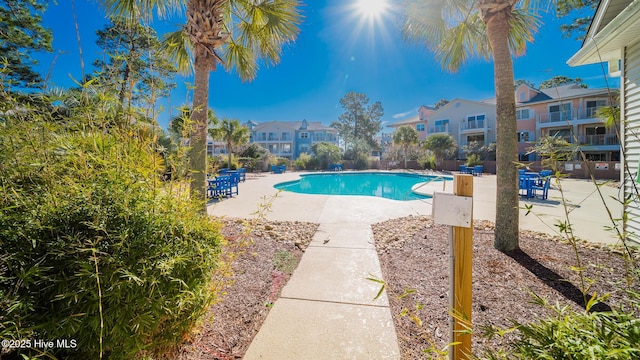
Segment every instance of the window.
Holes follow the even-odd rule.
[[[285,141],[289,141],[290,140],[289,133],[285,132],[283,132],[281,138],[281,140]]]
[[[570,143],[572,143],[572,133],[571,129],[567,128],[563,128],[565,129],[557,129],[549,130],[549,136],[551,136],[555,137],[559,139],[563,139]]]
[[[520,92],[519,94],[520,102],[524,102],[526,98],[526,92],[522,91],[524,92]]]
[[[424,132],[425,130],[424,124],[417,124],[416,126],[416,130],[419,132]]]
[[[571,103],[562,103],[564,104],[552,105],[549,108],[549,113],[550,121],[556,121],[571,120]]]
[[[586,101],[587,117],[589,118],[596,117],[596,111],[601,107],[606,106],[607,103],[606,100],[588,100],[590,101]]]
[[[309,137],[309,133],[307,132],[301,132],[300,134],[300,138],[303,139],[307,139]]]
[[[446,132],[448,131],[448,126],[449,120],[447,119],[445,120],[439,120],[435,121],[435,125],[434,129],[433,129],[435,133]]]
[[[517,120],[530,119],[530,109],[518,109],[520,110],[516,110],[516,118]]]
[[[586,135],[602,135],[606,134],[606,128],[603,126],[599,126],[601,127],[596,127],[586,128]]]
[[[269,144],[268,148],[269,152],[273,154],[278,152],[278,145],[276,144]]]
[[[598,127],[589,127],[585,129],[586,138],[584,142],[591,145],[605,145],[605,136],[608,130],[603,125]]]
[[[270,132],[268,135],[268,140],[271,141],[277,140],[277,137],[275,133]]]
[[[291,153],[291,144],[282,144],[282,153]]]
[[[518,134],[518,142],[528,142],[530,141],[529,136],[529,131],[519,131]]]
[[[484,128],[484,125],[485,115],[476,115],[472,116],[468,116],[467,119],[467,129],[480,129]]]
[[[474,135],[472,136],[468,136],[467,139],[467,143],[478,142],[484,144],[484,135]]]

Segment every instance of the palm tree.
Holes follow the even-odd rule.
[[[169,124],[169,132],[171,136],[178,139],[187,137],[192,131],[192,111],[190,107],[182,106],[178,108],[179,114],[175,116],[171,117]],[[209,127],[210,128],[214,127],[218,125],[218,119],[216,118],[212,109],[208,109],[207,115]]]
[[[232,151],[233,147],[239,145],[247,143],[249,140],[249,130],[246,126],[242,126],[238,119],[225,119],[227,118],[221,120],[220,126],[209,129],[210,136],[215,139],[221,140],[226,142],[228,158],[228,162],[227,164],[230,169],[232,160]]]
[[[191,134],[190,168],[193,178],[191,186],[192,193],[202,199],[206,198],[206,148],[208,123],[207,116],[209,89],[209,73],[216,70],[218,64],[222,64],[227,70],[235,69],[243,81],[252,81],[256,76],[259,65],[257,60],[262,59],[268,66],[279,63],[282,46],[295,40],[299,30],[298,26],[301,20],[299,10],[300,4],[298,0],[259,1],[247,0],[103,0],[112,14],[130,17],[149,17],[154,10],[161,16],[171,11],[180,10],[185,3],[187,23],[181,30],[165,37],[167,51],[171,53],[172,58],[177,61],[180,69],[186,71],[191,63],[194,71],[193,119],[193,130]]]
[[[407,169],[407,153],[410,146],[418,143],[419,138],[418,134],[416,130],[409,126],[402,126],[395,131],[392,136],[394,145],[398,145],[402,147],[403,151],[404,159],[404,168]]]
[[[496,94],[497,152],[497,180],[496,221],[494,247],[501,251],[511,251],[519,248],[519,214],[516,210],[519,206],[517,179],[517,127],[515,109],[514,78],[512,54],[517,55],[523,52],[527,41],[531,40],[540,23],[534,6],[528,1],[521,2],[514,0],[444,0],[437,2],[422,0],[411,0],[407,6],[404,32],[408,38],[424,42],[434,50],[444,67],[453,71],[457,70],[470,56],[479,55],[487,58],[493,54],[494,70],[494,82]],[[566,0],[567,3],[580,0]]]

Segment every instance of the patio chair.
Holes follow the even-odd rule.
[[[228,196],[232,197],[234,193],[237,195],[239,194],[239,184],[241,177],[240,173],[236,171],[237,172],[231,172],[230,175],[229,188],[227,192]]]
[[[240,181],[245,182],[246,180],[246,168],[242,167],[237,170],[240,177]]]
[[[483,172],[483,166],[481,165],[476,165],[473,167],[472,174],[474,176],[481,176]]]
[[[224,176],[219,176],[214,179],[208,180],[207,196],[214,198],[226,197],[227,196],[231,197],[233,192],[232,188],[231,175],[222,175]],[[238,194],[237,187],[236,183],[236,189],[235,193]]]
[[[532,196],[532,198],[536,196],[538,191],[542,192],[540,193],[542,199],[545,200],[548,198],[548,193],[550,185],[550,179],[551,178],[547,177],[542,185],[543,186],[535,185],[535,184],[531,186]]]

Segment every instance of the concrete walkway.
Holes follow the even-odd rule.
[[[300,173],[249,175],[245,183],[241,183],[238,196],[209,206],[209,215],[250,218],[260,209],[267,210],[264,215],[269,220],[306,221],[320,225],[301,261],[249,348],[243,359],[399,359],[400,355],[391,313],[386,295],[373,302],[380,285],[365,279],[370,276],[381,277],[380,266],[373,242],[371,225],[388,219],[414,215],[431,215],[431,200],[398,201],[364,196],[333,196],[300,194],[276,191],[273,187],[275,183],[298,179]],[[604,228],[610,224],[606,210],[596,192],[593,184],[587,181],[566,179],[562,182],[566,201],[570,204],[570,218],[577,236],[595,242],[614,243],[616,237]],[[521,199],[521,206],[533,205],[533,215],[524,216],[526,210],[521,210],[521,228],[554,234],[556,230],[552,223],[565,218],[559,190],[551,189],[547,201]],[[495,221],[495,176],[474,177],[474,219]],[[623,207],[612,198],[617,196],[617,189],[605,186],[601,189],[614,216],[619,218]]]
[[[383,296],[374,302],[373,299],[379,290],[380,285],[365,279],[370,276],[381,278],[381,270],[373,242],[371,227],[369,223],[336,216],[331,207],[341,205],[330,198],[325,205],[318,230],[293,275],[285,287],[244,357],[245,360],[258,359],[399,359],[399,351],[395,330],[387,298]]]

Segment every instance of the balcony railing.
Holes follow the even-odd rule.
[[[578,109],[573,109],[569,111],[557,111],[553,112],[541,113],[537,114],[537,121],[540,123],[546,123],[565,122],[575,120],[580,120],[597,119],[596,113],[599,108],[595,108],[589,107],[590,108]]]
[[[578,139],[581,144],[589,146],[597,146],[616,145],[620,145],[620,141],[616,135],[606,134],[602,134],[598,135],[589,135],[579,136]]]
[[[462,131],[467,130],[481,129],[485,129],[486,121],[484,120],[476,120],[472,121],[463,121],[461,124],[461,129]]]
[[[445,125],[438,125],[432,126],[428,128],[428,132],[429,134],[438,133],[449,133],[448,124],[443,124]]]

